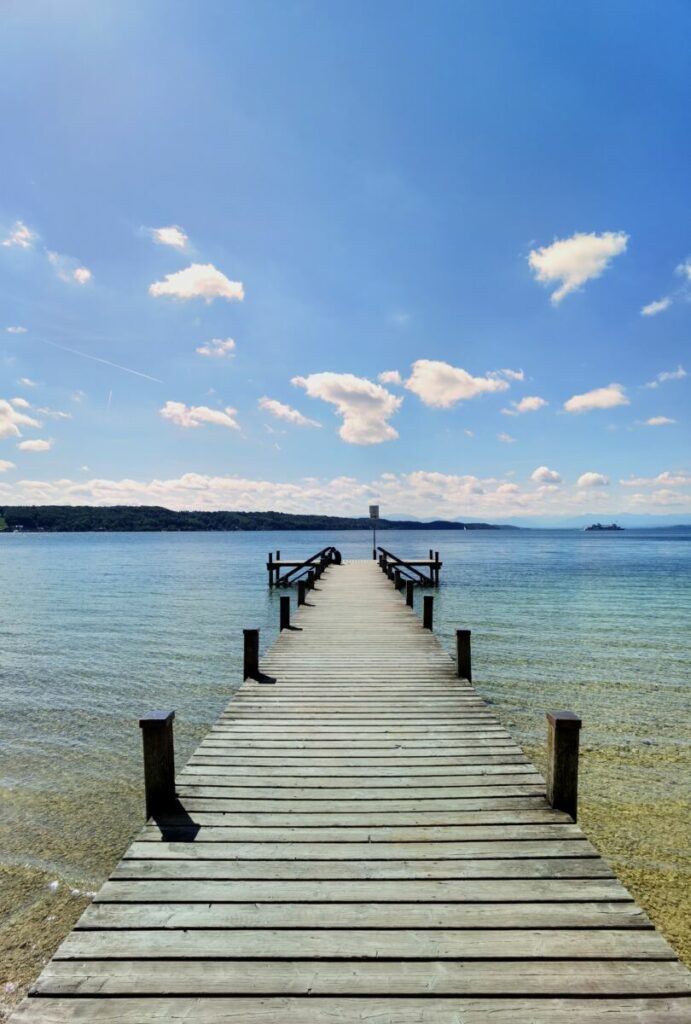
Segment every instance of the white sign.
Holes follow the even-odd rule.
[[[369,505],[369,511],[370,519],[375,520],[379,519],[379,505]]]

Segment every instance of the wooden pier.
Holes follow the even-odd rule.
[[[329,565],[256,670],[250,654],[248,677],[177,778],[177,801],[165,803],[165,777],[151,776],[151,800],[164,799],[15,1013],[16,1024],[191,1022],[195,1024],[564,1024],[690,1024],[691,976],[571,818],[547,802],[544,781],[472,687],[466,634],[459,636],[460,671],[373,560]],[[145,719],[164,748],[171,719]]]

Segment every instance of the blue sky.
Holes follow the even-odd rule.
[[[0,222],[0,503],[152,503],[178,507],[365,513],[369,501],[380,500],[383,513],[558,523],[589,515],[664,514],[679,522],[691,514],[690,404],[691,236],[689,210],[689,5],[681,2],[530,3],[190,2],[40,2],[4,4],[0,40],[3,157]]]

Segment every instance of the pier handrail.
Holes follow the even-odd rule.
[[[407,559],[399,557],[380,545],[377,549],[381,554],[386,563],[399,569],[402,574],[407,573],[409,578],[424,586],[433,585],[439,582],[439,574],[442,564],[438,557],[427,560]],[[430,564],[430,575],[428,576],[415,565],[416,561],[422,564]]]
[[[285,586],[297,581],[301,576],[305,575],[317,565],[324,561],[328,564],[340,564],[342,559],[340,552],[335,546],[331,545],[322,549],[303,561],[295,564],[281,576],[280,571],[280,563],[276,566],[271,557],[267,563],[267,569],[269,573],[269,580],[270,586]],[[276,575],[275,582],[272,578],[274,571]]]

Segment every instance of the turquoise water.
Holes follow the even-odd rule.
[[[178,761],[184,760],[239,681],[242,627],[260,626],[263,648],[276,636],[278,595],[267,590],[264,565],[269,549],[280,548],[284,557],[303,556],[334,542],[347,558],[371,555],[368,533],[222,534],[155,534],[7,535],[0,537],[0,591],[4,597],[0,632],[0,864],[27,865],[94,885],[121,851],[141,819],[139,715],[154,707],[175,708]],[[442,585],[435,597],[435,629],[451,651],[455,626],[472,628],[475,682],[523,743],[542,741],[545,708],[566,707],[583,715],[585,748],[679,748],[690,743],[688,714],[691,653],[691,536],[630,530],[620,534],[593,535],[572,531],[386,533],[385,546],[404,555],[425,555],[430,547],[439,550],[444,562]],[[661,787],[670,795],[687,781],[676,772],[654,771],[647,780],[652,796]]]

